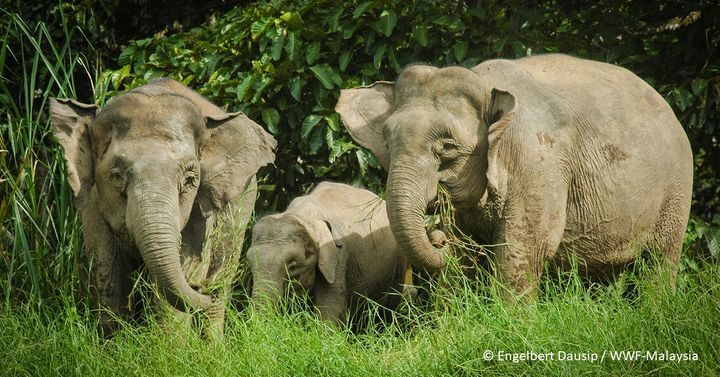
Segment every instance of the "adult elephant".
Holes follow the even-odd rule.
[[[111,332],[115,329],[114,315],[130,316],[131,274],[143,264],[162,297],[170,303],[178,315],[191,310],[205,310],[215,328],[222,327],[226,294],[239,262],[239,250],[211,244],[210,239],[217,219],[224,218],[234,226],[241,239],[253,207],[257,188],[255,173],[260,167],[273,162],[276,141],[257,124],[241,113],[227,113],[180,83],[169,79],[161,79],[114,97],[103,109],[71,100],[50,99],[50,113],[56,137],[64,149],[69,181],[80,209],[86,250],[91,260],[91,286],[98,304],[108,310],[101,313],[101,329]]]
[[[429,203],[436,197],[438,183],[446,187],[459,213],[462,230],[495,245],[492,261],[500,280],[519,294],[535,292],[545,261],[561,266],[568,264],[568,250],[577,256],[581,272],[593,276],[615,270],[634,260],[643,249],[654,250],[674,280],[690,206],[693,164],[689,141],[667,102],[645,82],[622,67],[555,54],[511,60],[489,60],[471,69],[459,67],[438,68],[416,64],[403,70],[396,82],[378,82],[368,87],[343,90],[336,107],[353,139],[372,150],[389,173],[386,200],[392,232],[413,265],[433,271],[445,267],[444,251],[433,247],[425,234],[423,218]]]

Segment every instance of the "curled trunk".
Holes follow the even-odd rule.
[[[167,299],[170,304],[184,311],[186,304],[195,309],[208,309],[212,304],[212,298],[196,291],[189,285],[182,270],[180,259],[181,235],[178,222],[179,214],[179,208],[177,186],[169,183],[165,185],[141,182],[130,187],[128,191],[128,215],[131,220],[128,224],[129,229],[134,238],[142,258],[151,276],[163,296]]]
[[[417,162],[404,163],[394,161],[390,169],[387,187],[387,211],[392,232],[400,248],[412,265],[433,272],[444,268],[446,263],[444,256],[447,248],[437,249],[431,244],[425,230],[424,221],[427,205],[432,198],[428,198],[429,193],[434,193],[438,181],[427,178],[434,176],[417,168]]]

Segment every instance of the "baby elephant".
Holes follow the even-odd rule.
[[[257,222],[253,229],[252,245],[247,254],[253,278],[253,300],[269,304],[276,304],[285,290],[288,281],[293,281],[293,288],[305,289],[310,295],[313,305],[318,309],[321,319],[339,323],[344,322],[348,311],[356,311],[365,297],[374,300],[386,308],[394,309],[400,300],[407,263],[399,251],[389,226],[384,200],[369,191],[337,183],[323,182],[307,195],[294,199],[285,212],[264,217]]]

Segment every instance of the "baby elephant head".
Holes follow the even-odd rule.
[[[340,232],[340,227],[323,220],[307,221],[291,215],[280,214],[263,217],[253,228],[252,245],[247,252],[247,256],[253,279],[253,300],[267,304],[276,305],[280,298],[284,294],[287,282],[292,282],[295,290],[311,291],[315,285],[318,271],[328,284],[334,284],[342,255],[343,236]]]
[[[195,291],[187,282],[180,265],[181,232],[193,212],[197,211],[198,216],[208,217],[238,196],[260,167],[274,160],[275,140],[258,125],[240,113],[226,113],[180,83],[165,78],[115,97],[102,109],[71,100],[51,99],[50,112],[56,136],[63,148],[67,163],[68,179],[83,215],[86,244],[92,247],[90,230],[113,233],[121,248],[138,251],[151,276],[170,303],[179,307],[188,304],[195,308],[207,308],[211,303],[210,297]]]

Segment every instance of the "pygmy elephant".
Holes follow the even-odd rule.
[[[101,313],[101,330],[112,333],[117,325],[110,314],[127,317],[131,314],[131,274],[143,265],[162,299],[170,304],[167,313],[182,316],[191,310],[202,310],[215,328],[222,329],[226,294],[239,262],[239,250],[211,244],[213,229],[219,219],[227,220],[242,237],[254,204],[257,186],[254,173],[261,167],[274,161],[275,139],[242,113],[227,113],[180,83],[169,79],[160,79],[117,96],[102,108],[65,99],[51,99],[50,111],[56,137],[62,146],[67,163],[68,179],[81,214],[86,251],[90,258],[92,291],[99,306],[110,310]]]
[[[457,210],[457,222],[462,231],[487,244],[495,244],[490,262],[501,282],[517,294],[535,293],[544,262],[563,269],[574,254],[581,274],[588,276],[612,276],[612,272],[621,270],[644,250],[652,251],[674,281],[690,206],[693,168],[692,153],[686,134],[665,100],[644,81],[622,67],[555,54],[511,60],[489,60],[472,68],[414,65],[402,70],[396,82],[377,82],[371,86],[342,90],[336,109],[355,141],[372,150],[389,173],[386,199],[391,228],[400,247],[413,265],[432,271],[445,267],[445,250],[433,247],[425,234],[423,218],[429,203],[436,197],[438,183],[448,191]]]
[[[389,226],[384,201],[369,191],[338,183],[322,182],[308,195],[294,199],[285,212],[264,217],[253,227],[252,244],[247,253],[253,279],[253,301],[260,303],[276,305],[290,280],[295,283],[289,287],[309,292],[313,305],[319,312],[321,319],[339,323],[345,321],[348,311],[355,312],[366,298],[376,301],[386,308],[392,309],[399,303],[407,262],[399,251]]]

